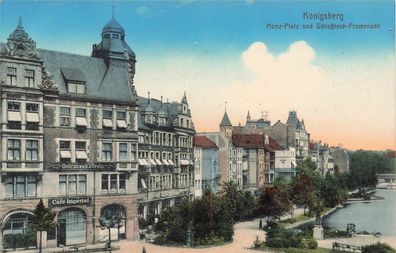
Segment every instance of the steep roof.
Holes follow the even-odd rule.
[[[203,148],[217,148],[217,145],[207,137],[205,136],[195,136],[194,139],[194,146],[200,147]]]
[[[283,150],[284,150],[284,147],[283,147],[276,141],[270,137],[269,138],[269,145],[268,143],[265,147],[268,151]]]
[[[220,126],[232,126],[232,125],[229,118],[226,111],[225,113],[224,111],[224,114],[220,124]]]
[[[255,149],[260,148],[264,148],[268,151],[272,152],[276,150],[284,150],[284,148],[273,139],[272,138],[268,136],[268,144],[266,144],[265,139],[266,138],[264,134],[233,134],[232,137],[232,143],[237,146],[239,147],[246,148],[253,148]]]
[[[264,148],[265,146],[265,136],[261,134],[233,134],[232,137],[232,143],[237,146],[239,147],[248,148]]]
[[[54,51],[39,49],[38,52],[43,61],[46,71],[51,75],[53,80],[58,88],[61,95],[66,95],[72,97],[85,97],[93,99],[99,99],[113,101],[127,102],[131,103],[133,99],[130,87],[128,73],[128,66],[125,61],[120,64],[112,64],[106,65],[104,59],[92,57],[66,53]],[[81,79],[77,81],[84,81],[86,86],[86,94],[72,94],[67,92],[66,82],[65,78]]]

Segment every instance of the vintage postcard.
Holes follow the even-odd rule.
[[[394,0],[246,0],[212,1],[181,0],[157,1],[74,1],[68,0],[32,1],[0,0],[0,252],[196,252],[390,252],[396,252],[396,125],[395,5]]]

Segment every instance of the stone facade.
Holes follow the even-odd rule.
[[[120,226],[111,229],[112,239],[138,240],[138,110],[133,83],[135,56],[124,40],[125,36],[123,29],[113,18],[103,29],[101,46],[94,46],[92,57],[39,49],[25,31],[21,21],[6,43],[0,43],[0,87],[1,95],[0,122],[1,156],[0,215],[1,229],[0,250],[4,249],[3,239],[5,235],[12,234],[26,233],[29,219],[40,198],[56,213],[57,229],[48,232],[47,240],[44,245],[49,246],[94,243],[107,240],[108,234],[101,224],[113,217],[117,217]],[[123,48],[107,48],[108,43],[102,43],[109,39],[122,41]]]
[[[195,133],[187,98],[185,93],[180,102],[164,102],[160,100],[150,98],[149,94],[147,98],[141,97],[137,97],[139,108],[138,122],[139,138],[138,148],[139,168],[138,190],[139,192],[139,215],[144,218],[152,218],[160,213],[163,208],[179,203],[184,199],[192,198],[194,194],[194,159],[193,140]]]

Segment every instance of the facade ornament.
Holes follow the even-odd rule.
[[[35,60],[39,60],[41,59],[39,55],[37,50],[35,41],[31,39],[24,29],[22,23],[21,19],[20,19],[17,27],[12,34],[8,37],[7,42],[0,50],[0,56],[11,57],[16,57],[30,59]]]
[[[38,86],[40,87],[38,88],[45,90],[49,90],[58,91],[58,89],[55,85],[55,83],[52,79],[52,76],[46,71],[44,67],[43,66],[42,73],[42,84]]]

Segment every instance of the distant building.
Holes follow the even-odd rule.
[[[300,120],[297,116],[297,112],[293,110],[289,112],[289,114],[286,123],[283,123],[278,120],[275,124],[271,126],[271,122],[264,117],[254,121],[250,117],[250,112],[248,114],[245,126],[239,126],[233,127],[232,131],[233,133],[258,134],[266,134],[273,139],[283,147],[294,147],[296,151],[296,161],[299,162],[309,157],[309,140],[310,134],[306,131],[305,126],[304,120]]]
[[[217,145],[215,143],[205,136],[196,136],[194,140],[194,144],[195,164],[194,162],[195,170],[195,196],[201,196],[203,191],[209,190],[214,193],[217,193],[219,190],[219,181],[220,177],[219,170],[219,154]]]
[[[275,153],[275,168],[274,170],[275,178],[280,177],[284,178],[285,180],[289,181],[294,177],[297,175],[297,166],[295,152],[295,148],[293,147],[289,147],[288,149],[280,150],[276,150]]]
[[[330,155],[330,150],[327,144],[323,144],[320,142],[311,142],[310,145],[310,154],[312,162],[314,162],[319,173],[324,177],[329,174],[334,174],[334,163],[335,159]]]

